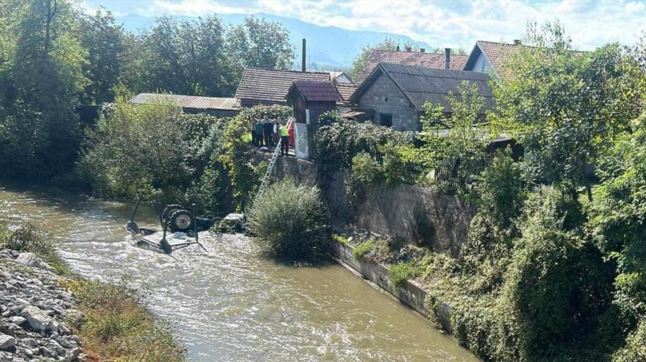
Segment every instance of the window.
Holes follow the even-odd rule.
[[[383,126],[390,127],[392,126],[392,114],[379,113],[379,124]]]

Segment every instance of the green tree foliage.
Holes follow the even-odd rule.
[[[452,112],[447,114],[442,106],[426,102],[421,118],[422,126],[421,138],[427,146],[422,149],[423,153],[420,159],[426,159],[427,166],[435,168],[435,183],[445,192],[468,195],[473,178],[482,171],[485,165],[485,148],[488,138],[488,133],[484,128],[478,127],[485,116],[484,101],[476,86],[465,82],[459,86],[458,94],[453,94],[447,99]]]
[[[271,185],[254,203],[249,211],[249,224],[251,231],[259,237],[269,252],[275,256],[293,259],[310,259],[324,256],[328,251],[330,236],[325,228],[326,223],[324,209],[319,197],[319,188],[296,183],[293,179],[285,179],[277,183]]]
[[[141,54],[146,73],[146,86],[149,91],[160,90],[177,94],[220,96],[228,96],[232,95],[237,85],[237,78],[230,76],[231,67],[226,54],[224,29],[219,19],[213,15],[206,18],[193,21],[179,21],[170,17],[164,17],[158,18],[155,25],[143,41],[144,48]]]
[[[234,27],[229,31],[228,38],[228,45],[230,49],[232,58],[239,60],[238,67],[249,67],[275,69],[288,69],[293,65],[294,51],[289,41],[289,32],[279,23],[268,21],[263,18],[257,18],[252,16],[246,18],[243,24]]]
[[[36,178],[47,177],[70,170],[77,153],[80,134],[78,120],[75,110],[81,93],[87,82],[82,71],[87,55],[78,38],[78,29],[72,9],[65,1],[48,0],[19,2],[8,1],[2,4],[2,13],[5,33],[3,38],[6,60],[2,67],[0,96],[5,118],[0,121],[10,135],[15,131],[16,138],[8,141],[15,144],[27,143],[27,155],[34,153],[33,162],[17,171],[29,171],[16,176]],[[3,158],[26,158],[17,154],[5,154]],[[16,120],[28,121],[30,125],[17,126]],[[24,131],[31,126],[32,132]],[[22,131],[14,127],[23,127]]]
[[[91,188],[103,196],[132,199],[142,195],[147,198],[156,197],[159,191],[163,202],[191,202],[200,201],[200,207],[222,214],[230,209],[227,183],[223,167],[218,162],[223,142],[222,137],[226,122],[209,116],[184,115],[175,106],[161,102],[156,104],[138,105],[130,104],[124,96],[118,99],[112,114],[100,120],[97,128],[89,133],[89,145],[79,163],[79,172],[88,183]]]
[[[227,126],[224,135],[225,141],[224,146],[224,152],[219,159],[224,165],[229,176],[235,199],[235,207],[239,210],[244,210],[249,205],[249,201],[260,185],[261,179],[266,167],[266,163],[258,161],[256,149],[250,146],[251,138],[252,120],[261,119],[263,115],[270,119],[275,119],[279,117],[284,120],[292,115],[292,109],[286,106],[274,105],[272,106],[259,106],[243,109]]]
[[[510,133],[525,146],[525,161],[528,170],[536,181],[544,183],[562,183],[573,193],[581,186],[591,187],[585,170],[598,159],[608,148],[617,134],[629,128],[629,121],[638,114],[639,82],[643,76],[617,44],[611,44],[587,53],[573,51],[570,40],[563,34],[563,29],[557,24],[548,24],[542,32],[530,31],[529,42],[536,46],[522,48],[504,72],[496,91],[499,115],[496,122],[501,131]]]
[[[85,88],[85,103],[94,104],[100,104],[104,102],[112,102],[115,98],[115,89],[122,72],[123,55],[125,51],[124,39],[125,33],[122,26],[117,24],[111,13],[98,10],[94,16],[84,15],[79,15],[80,33],[82,45],[88,52],[88,61],[84,67],[86,76],[90,81]]]
[[[616,262],[618,275],[615,282],[617,288],[616,303],[624,310],[630,313],[633,318],[646,315],[646,169],[646,111],[634,121],[633,126],[637,131],[631,134],[624,134],[617,142],[612,150],[601,164],[602,183],[594,189],[595,200],[587,206],[591,221],[587,224],[591,234],[600,248]]]
[[[560,190],[543,188],[530,197],[525,208],[525,216],[520,229],[522,237],[516,241],[511,264],[507,273],[499,307],[503,317],[502,322],[511,331],[515,330],[521,333],[501,339],[505,351],[517,351],[518,360],[530,360],[553,353],[562,353],[557,348],[576,342],[595,327],[603,311],[608,306],[611,280],[604,267],[600,252],[584,241],[574,232],[566,230],[568,203]],[[548,345],[554,351],[544,350]]]

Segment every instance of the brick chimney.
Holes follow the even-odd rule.
[[[451,59],[451,48],[445,48],[445,69],[450,69]]]
[[[412,47],[410,46],[406,46],[406,50],[407,52],[411,52],[412,51]]]

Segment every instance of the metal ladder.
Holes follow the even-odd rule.
[[[273,153],[270,161],[266,171],[263,177],[261,184],[252,201],[251,206],[261,196],[269,185],[271,179],[271,175],[276,162],[279,156],[281,149],[282,138],[279,138],[275,149]],[[285,127],[289,128],[293,122],[291,118],[287,123]]]

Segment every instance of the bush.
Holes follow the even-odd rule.
[[[354,248],[352,253],[354,258],[357,259],[361,259],[363,258],[376,248],[376,244],[375,240],[371,239],[368,240],[363,242]]]
[[[30,252],[36,254],[52,267],[57,274],[69,274],[69,269],[56,252],[50,237],[31,224],[26,224],[13,231],[7,229],[4,225],[0,224],[0,249],[9,249],[21,252]]]
[[[219,160],[224,165],[228,175],[235,200],[235,205],[238,210],[243,210],[248,206],[251,197],[259,186],[266,167],[266,162],[254,162],[255,148],[250,145],[250,133],[253,119],[260,119],[263,114],[272,119],[279,117],[285,119],[292,115],[292,109],[286,106],[274,105],[272,106],[259,106],[243,109],[238,115],[233,118],[226,128],[224,135],[224,150]]]
[[[286,179],[269,186],[262,195],[257,198],[248,213],[250,230],[254,233],[270,253],[275,256],[291,259],[315,259],[321,257],[329,251],[330,237],[326,229],[324,209],[319,198],[319,191],[316,187],[298,184],[293,179]]]
[[[227,175],[218,158],[223,151],[224,135],[227,120],[205,115],[184,114],[174,105],[162,103],[140,105],[130,104],[123,95],[117,101],[113,113],[100,119],[97,128],[88,132],[88,141],[77,167],[77,173],[94,192],[103,197],[132,200],[141,195],[148,199],[160,197],[162,203],[188,203],[198,201],[201,208],[220,214],[227,212],[231,209]]]
[[[133,361],[184,361],[184,349],[173,338],[168,328],[157,326],[149,313],[142,307],[135,291],[128,289],[124,284],[116,285],[78,279],[69,281],[64,284],[73,294],[79,304],[79,308],[85,317],[76,328],[78,333],[83,339],[85,350],[96,353],[104,360]]]
[[[642,319],[637,328],[631,335],[629,335],[626,341],[626,345],[621,349],[616,352],[613,356],[613,362],[625,362],[642,361],[646,360],[646,319]]]
[[[411,260],[411,261],[394,264],[389,267],[389,274],[391,282],[397,285],[401,285],[407,280],[412,279],[422,274],[423,269],[415,260]]]

